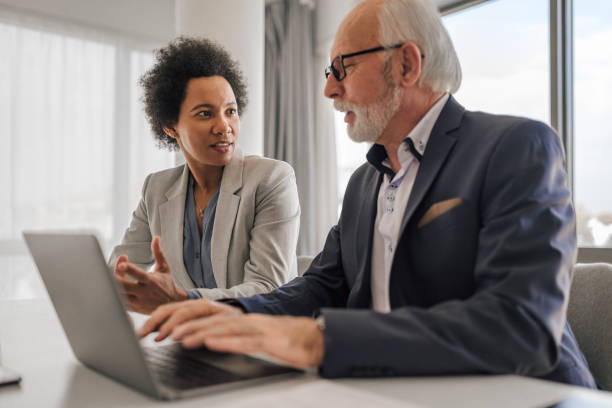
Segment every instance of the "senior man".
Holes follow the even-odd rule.
[[[365,164],[356,170],[348,184],[338,225],[331,229],[324,247],[305,274],[271,293],[222,303],[203,300],[183,302],[160,307],[142,328],[141,336],[159,329],[158,340],[170,335],[184,345],[238,353],[265,352],[298,367],[317,367],[325,377],[463,374],[519,374],[590,387],[596,386],[565,317],[576,247],[575,219],[567,184],[563,152],[556,134],[546,125],[528,119],[466,111],[451,95],[460,87],[461,71],[454,48],[436,9],[426,0],[370,0],[357,5],[341,23],[333,44],[324,93],[344,115],[350,137],[357,142],[373,142]]]

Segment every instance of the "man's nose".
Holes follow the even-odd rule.
[[[324,94],[327,98],[334,99],[337,97],[341,96],[342,92],[343,92],[343,88],[340,82],[336,80],[333,74],[331,74],[327,77],[324,89]]]

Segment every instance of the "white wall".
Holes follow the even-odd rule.
[[[176,0],[176,30],[177,34],[201,36],[215,40],[227,49],[234,59],[238,61],[247,81],[249,102],[244,115],[241,114],[241,129],[239,144],[245,153],[263,155],[263,141],[264,67],[264,52],[265,4],[263,0]]]

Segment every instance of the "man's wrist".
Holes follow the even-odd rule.
[[[217,302],[225,304],[229,306],[231,306],[239,310],[243,313],[248,313],[247,309],[245,308],[243,304],[238,301],[234,298],[226,298],[222,299],[218,299]]]
[[[320,366],[323,362],[324,348],[324,344],[325,320],[323,315],[320,315],[313,320],[316,326],[316,330],[313,334],[312,342],[311,347],[313,354],[312,358],[314,367]]]
[[[196,289],[191,289],[186,291],[188,297],[188,301],[189,300],[201,299],[202,297],[201,293]]]

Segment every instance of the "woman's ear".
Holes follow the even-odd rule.
[[[174,139],[178,139],[178,133],[175,131],[174,127],[164,126],[163,125],[163,130],[165,134]]]
[[[400,48],[401,68],[401,75],[400,82],[406,86],[413,86],[418,83],[421,74],[422,64],[422,54],[420,49],[414,42],[407,42]]]

